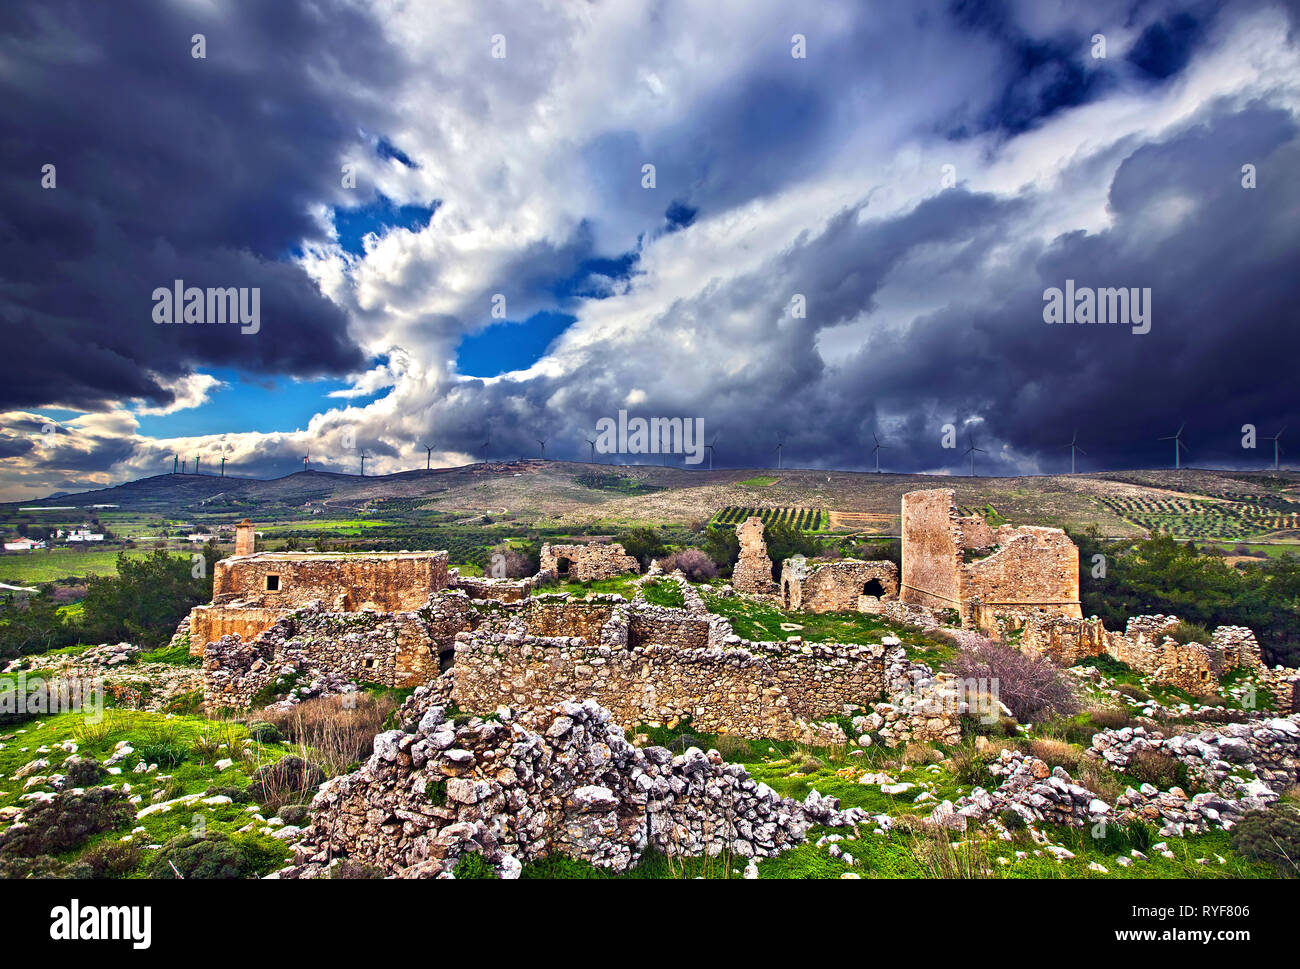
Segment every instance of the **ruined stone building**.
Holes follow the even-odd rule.
[[[739,544],[739,558],[733,569],[732,584],[737,591],[759,594],[771,594],[776,590],[772,577],[772,562],[767,552],[762,519],[752,516],[736,527],[736,534]]]
[[[951,488],[910,492],[903,496],[901,513],[902,569],[900,597],[904,602],[939,610],[956,609],[963,625],[987,629],[998,616],[1006,614],[1080,616],[1078,549],[1062,530],[1048,527],[1004,525],[995,529],[978,516],[959,517]]]
[[[811,563],[799,556],[783,561],[780,585],[782,604],[787,609],[816,613],[854,611],[877,614],[883,610],[886,602],[898,597],[898,567],[891,561],[867,561],[852,559]]]
[[[256,552],[253,526],[247,519],[236,528],[236,554],[214,564],[212,604],[195,607],[189,615],[190,655],[202,655],[204,646],[228,634],[237,634],[247,642],[291,611],[315,603],[330,612],[396,612],[415,609],[427,603],[430,593],[448,588],[455,571],[449,569],[447,551],[350,554],[346,553]]]
[[[624,547],[618,543],[590,543],[586,545],[543,545],[540,558],[540,572],[552,574],[559,578],[582,582],[610,578],[630,572],[638,573],[641,567],[634,557],[626,554]]]

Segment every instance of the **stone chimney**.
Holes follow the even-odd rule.
[[[236,526],[235,556],[253,555],[255,546],[255,536],[254,527],[250,520],[246,518]]]

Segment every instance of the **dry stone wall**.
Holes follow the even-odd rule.
[[[547,708],[562,699],[592,699],[611,711],[619,724],[669,725],[688,719],[695,730],[779,739],[802,739],[811,721],[842,714],[846,705],[863,705],[882,698],[885,682],[885,647],[827,644],[748,643],[733,636],[730,646],[701,648],[654,644],[613,647],[570,637],[541,637],[479,630],[457,636],[453,698],[463,710],[486,713],[503,704],[514,708]]]

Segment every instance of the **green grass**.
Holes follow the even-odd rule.
[[[898,635],[910,659],[935,664],[944,662],[956,654],[950,644],[922,636],[919,632],[899,626],[877,616],[860,613],[810,613],[787,611],[738,597],[720,598],[710,595],[705,588],[703,594],[709,611],[728,618],[738,635],[752,641],[785,641],[789,636],[798,635],[808,642],[828,642],[864,645],[878,643],[883,635]]]
[[[25,781],[13,781],[12,773],[37,756],[50,759],[51,766],[37,773],[61,772],[60,765],[69,755],[57,746],[70,739],[78,744],[78,754],[105,761],[119,741],[127,741],[137,752],[120,763],[123,772],[102,782],[115,785],[130,784],[131,793],[142,795],[142,803],[132,806],[135,812],[152,803],[155,791],[166,791],[164,800],[205,792],[214,787],[247,787],[253,773],[260,764],[273,763],[296,749],[279,744],[253,746],[250,760],[237,754],[248,734],[242,725],[194,716],[172,716],[125,710],[105,710],[101,721],[89,723],[81,713],[65,713],[7,728],[0,735],[0,806],[25,806],[20,799]],[[122,829],[97,836],[60,859],[69,860],[101,841],[120,839],[137,825],[146,829],[132,838],[137,845],[164,844],[173,837],[193,830],[199,823],[210,833],[232,834],[252,819],[244,804],[206,805],[195,803],[149,814]],[[145,751],[158,756],[169,751],[181,755],[179,762],[150,773],[136,774],[133,769]],[[286,863],[290,853],[286,843],[254,834],[272,862],[263,874]],[[131,877],[144,877],[146,867],[157,857],[157,850],[144,849],[141,864]],[[211,764],[221,757],[232,757],[234,765],[219,773]],[[203,755],[199,741],[206,737],[217,756]],[[45,753],[35,753],[42,745],[51,748]]]
[[[776,483],[779,479],[773,476],[761,475],[738,482],[738,485],[752,487],[766,487]]]
[[[676,608],[683,608],[685,604],[684,594],[675,582],[668,581],[646,582],[641,587],[647,601],[655,605]]]
[[[33,585],[68,578],[84,578],[92,574],[103,576],[116,575],[117,548],[82,552],[59,549],[29,553],[0,555],[0,581],[20,585]],[[150,550],[127,550],[128,557],[137,558],[146,556]]]
[[[634,597],[636,590],[635,581],[639,578],[637,574],[630,574],[604,579],[584,582],[564,581],[538,590],[533,594],[542,594],[563,592],[579,598],[594,594],[619,594],[630,600]]]

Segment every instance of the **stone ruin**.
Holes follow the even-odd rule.
[[[738,591],[762,595],[771,594],[776,590],[772,577],[773,564],[768,555],[764,535],[764,525],[760,518],[752,515],[735,528],[739,546],[739,557],[732,574],[732,586]]]
[[[676,757],[664,747],[637,748],[598,704],[586,700],[534,711],[529,721],[502,707],[489,719],[452,720],[436,705],[402,728],[375,736],[373,755],[357,772],[327,781],[312,802],[312,820],[296,850],[295,864],[279,873],[282,878],[320,877],[344,859],[404,878],[451,877],[460,858],[477,853],[503,878],[518,878],[522,864],[559,854],[614,871],[627,871],[650,849],[669,857],[732,854],[741,858],[768,857],[802,841],[812,823],[843,827],[867,818],[861,808],[840,812],[836,801],[811,794],[803,804],[780,796],[716,754],[691,748]]]
[[[886,603],[898,596],[898,568],[892,561],[867,561],[852,559],[810,563],[802,557],[793,557],[783,562],[780,584],[780,592],[783,608],[814,613],[854,611],[875,614],[882,613]]]
[[[586,545],[544,545],[541,550],[539,574],[582,582],[611,578],[628,573],[639,573],[640,567],[635,557],[626,554],[624,547],[618,543],[590,543]]]
[[[902,572],[900,597],[904,602],[937,610],[955,609],[964,627],[985,628],[999,613],[1080,616],[1078,550],[1061,529],[1033,526],[990,526],[979,516],[959,517],[953,489],[935,489],[905,493],[901,510]]]

